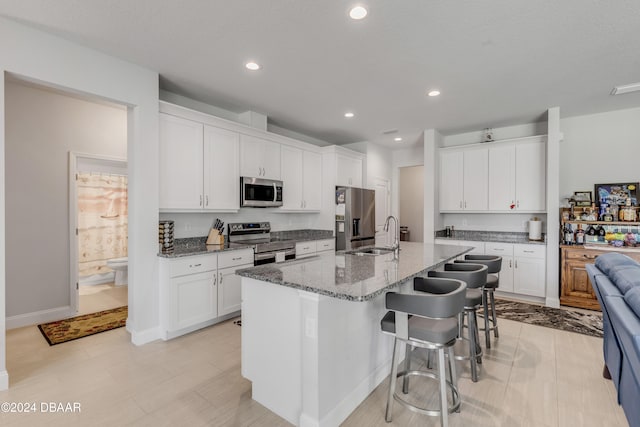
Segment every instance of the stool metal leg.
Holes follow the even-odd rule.
[[[408,373],[410,370],[413,348],[409,343],[406,344],[404,372]],[[408,394],[409,386],[409,375],[404,374],[403,379],[403,384],[402,391],[404,394]]]
[[[385,419],[388,423],[392,421],[392,412],[396,383],[397,374],[399,359],[399,353],[397,344],[398,340],[394,338],[394,344],[392,362],[392,367],[390,377],[390,384]]]
[[[477,319],[475,315],[475,308],[472,313],[467,311],[468,320],[469,324],[469,345],[471,372],[472,382],[478,382],[477,361],[477,342],[476,344]]]
[[[499,335],[497,321],[496,313],[495,298],[493,290],[490,293],[490,299],[492,316],[492,320],[494,332],[494,337],[499,339]]]
[[[440,407],[441,425],[444,427],[448,427],[448,412],[447,393],[447,389],[446,370],[445,361],[444,348],[440,347],[437,351],[438,355],[438,369],[439,373],[440,393]]]
[[[483,311],[484,325],[484,329],[486,346],[487,350],[491,348],[490,333],[490,320],[489,316],[488,297],[488,291],[483,287],[482,294]]]
[[[458,390],[457,389],[457,376],[455,362],[455,357],[454,353],[453,346],[448,347],[448,363],[449,367],[450,379],[452,386],[451,390],[452,402],[456,402],[456,398],[454,389]],[[458,405],[455,412],[460,412],[460,405]]]

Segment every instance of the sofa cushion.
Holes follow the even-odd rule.
[[[612,326],[618,339],[623,351],[623,361],[626,360],[631,368],[636,383],[640,388],[640,319],[630,308],[626,303],[624,299],[617,297],[608,297],[604,299],[610,316]]]
[[[640,318],[640,287],[636,286],[625,293],[624,299],[628,306],[633,310],[636,315]]]
[[[595,264],[605,275],[609,275],[615,268],[624,265],[638,265],[638,263],[629,257],[619,253],[613,252],[597,256]]]
[[[631,289],[635,287],[640,286],[640,266],[638,265],[631,266],[631,265],[618,266],[620,267],[615,268],[609,276],[611,280],[618,288],[624,295]]]

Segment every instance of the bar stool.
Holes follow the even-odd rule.
[[[437,277],[461,280],[467,284],[467,289],[465,295],[465,304],[464,309],[460,316],[458,338],[469,342],[469,355],[465,356],[455,355],[456,360],[470,360],[471,376],[473,382],[478,382],[478,370],[477,365],[482,363],[482,349],[479,342],[479,334],[476,311],[482,305],[482,287],[486,285],[488,268],[487,265],[467,263],[447,263],[444,267],[444,271],[432,271],[428,272],[428,277]],[[463,334],[464,322],[465,316],[467,320],[468,338],[464,338]]]
[[[499,286],[499,274],[501,270],[502,261],[502,257],[490,255],[466,255],[464,260],[456,260],[455,263],[473,263],[486,265],[488,268],[487,282],[483,289],[483,307],[484,329],[486,345],[487,349],[491,348],[490,331],[493,330],[495,338],[499,338],[495,304],[495,299],[494,292]]]
[[[458,280],[419,277],[414,279],[414,288],[422,290],[411,294],[403,294],[392,292],[386,293],[386,308],[390,310],[381,321],[382,332],[394,335],[394,342],[390,385],[385,418],[387,422],[392,422],[392,409],[394,399],[411,410],[420,413],[431,416],[440,416],[442,426],[448,426],[448,413],[459,410],[460,402],[456,376],[453,349],[456,340],[458,329],[457,317],[464,308],[466,284]],[[397,377],[403,377],[403,392],[408,393],[408,376],[421,376],[439,380],[440,409],[436,410],[418,407],[409,403],[395,392]],[[405,370],[398,373],[400,353],[398,341],[406,343],[408,350],[417,347],[438,351],[438,374],[421,370],[410,370],[410,360],[412,351],[408,351],[405,357]],[[445,362],[445,348],[448,352],[449,380],[447,380]],[[447,386],[451,391],[451,407],[447,403]]]

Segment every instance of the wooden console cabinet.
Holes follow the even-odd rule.
[[[594,310],[601,310],[586,271],[585,265],[595,263],[597,256],[610,252],[620,252],[640,262],[640,250],[621,249],[608,247],[598,248],[591,246],[585,246],[577,245],[571,246],[561,245],[561,288],[560,303],[563,305]]]

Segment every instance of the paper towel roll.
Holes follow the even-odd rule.
[[[538,241],[542,240],[542,236],[541,232],[542,228],[542,221],[538,220],[530,220],[529,223],[529,240],[534,240]]]

